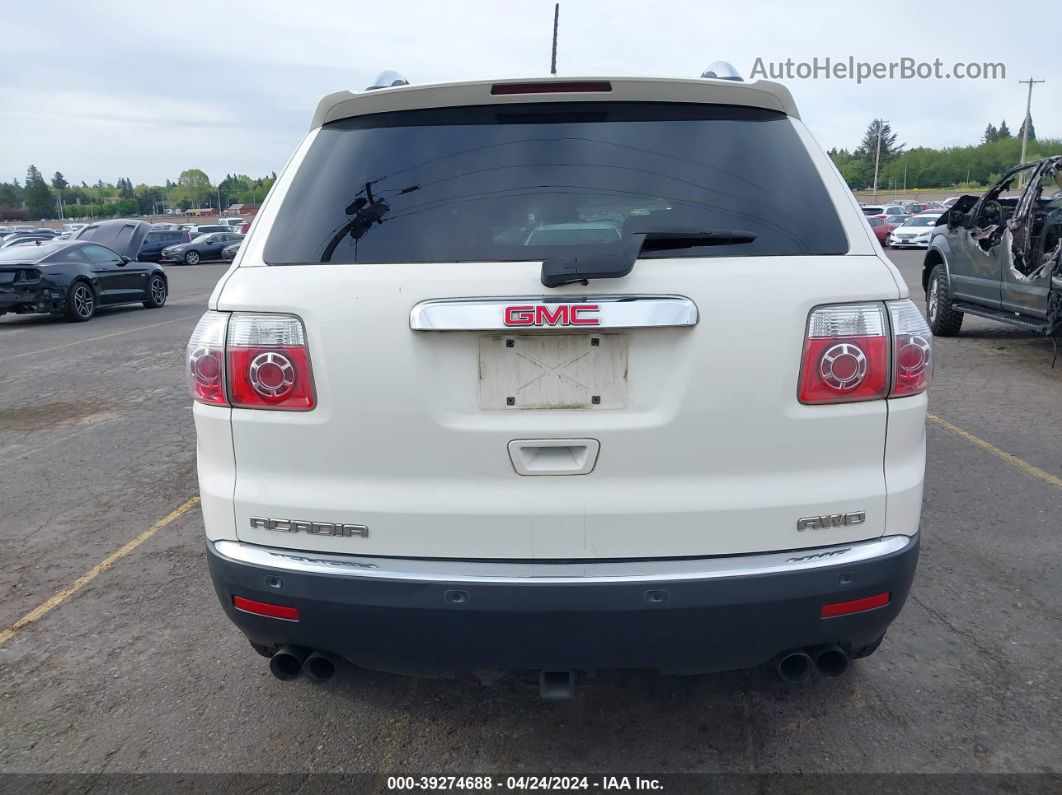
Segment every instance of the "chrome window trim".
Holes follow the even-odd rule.
[[[415,331],[508,331],[554,329],[589,330],[611,328],[674,327],[695,326],[700,316],[696,304],[689,298],[677,295],[563,295],[559,296],[526,296],[474,298],[435,299],[419,302],[410,311],[410,328]],[[594,304],[600,306],[595,315],[599,323],[588,325],[526,326],[507,326],[504,321],[505,308],[518,304],[534,307],[539,305],[553,307],[562,304]]]
[[[301,574],[343,576],[359,579],[399,580],[425,583],[540,584],[608,584],[698,581],[801,572],[836,566],[846,566],[901,552],[917,541],[918,536],[897,535],[849,544],[758,554],[690,559],[661,559],[634,561],[543,563],[531,561],[506,562],[411,559],[332,554],[267,547],[226,540],[212,542],[215,553],[232,562]]]

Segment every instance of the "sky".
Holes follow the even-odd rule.
[[[232,172],[258,176],[280,170],[307,130],[316,102],[328,92],[364,89],[382,69],[395,69],[413,83],[548,75],[553,15],[553,0],[453,0],[380,3],[313,0],[182,0],[181,4],[109,1],[6,2],[0,17],[0,182],[23,177],[32,162],[48,177],[58,169],[73,183],[129,177],[134,183],[161,183],[188,168],[201,168],[215,181]],[[1004,118],[1015,133],[1024,115],[1027,88],[1017,82],[1030,76],[1048,81],[1034,87],[1033,118],[1038,137],[1062,138],[1062,74],[1058,32],[1062,27],[1062,2],[1000,3],[996,0],[888,4],[814,1],[561,0],[558,66],[559,76],[628,75],[696,77],[713,61],[727,60],[748,78],[757,62],[809,61],[813,58],[872,62],[941,60],[947,72],[955,62],[1005,63],[1005,80],[781,80],[791,89],[805,122],[823,147],[855,148],[872,118],[887,118],[904,144],[940,147],[975,143],[987,124]]]

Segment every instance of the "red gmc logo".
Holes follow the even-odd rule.
[[[533,326],[595,326],[600,324],[600,318],[587,316],[599,312],[599,305],[558,304],[552,310],[546,305],[536,305],[506,306],[504,312],[504,324],[508,327]]]

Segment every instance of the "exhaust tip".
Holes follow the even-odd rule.
[[[299,647],[283,646],[270,659],[269,669],[277,679],[284,681],[294,680],[299,674],[307,657],[307,651]]]
[[[779,678],[788,683],[801,683],[807,681],[811,676],[816,666],[810,655],[803,651],[793,651],[781,655],[777,663],[776,668]]]
[[[827,678],[837,678],[843,676],[849,668],[849,657],[839,646],[831,646],[818,651],[815,656],[815,665],[820,675]]]
[[[304,666],[306,674],[312,680],[319,683],[328,682],[335,674],[337,669],[336,660],[332,655],[320,652],[315,652],[307,658]]]

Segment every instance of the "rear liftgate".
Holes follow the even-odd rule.
[[[562,299],[535,297],[433,300],[419,303],[411,311],[410,324],[413,331],[482,332],[479,343],[479,405],[482,410],[578,409],[623,409],[627,403],[628,340],[622,329],[693,326],[699,321],[695,302],[681,296],[567,296]],[[512,439],[507,446],[514,469],[520,476],[583,475],[593,471],[600,448],[596,439]]]

